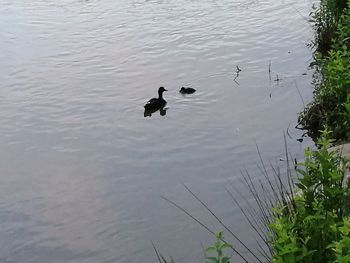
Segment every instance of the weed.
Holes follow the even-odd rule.
[[[344,259],[343,254],[350,249],[348,246],[349,239],[346,235],[348,230],[348,219],[350,215],[350,202],[349,204],[350,191],[349,187],[343,185],[346,164],[344,165],[345,160],[336,153],[327,151],[330,144],[329,131],[324,131],[318,143],[320,149],[314,152],[306,148],[305,155],[305,162],[302,164],[304,169],[298,171],[301,176],[296,185],[298,190],[300,190],[300,194],[294,198],[296,208],[289,213],[284,213],[284,206],[280,204],[273,211],[273,221],[270,225],[271,233],[271,241],[274,253],[273,258],[273,262],[311,262],[315,263],[334,262],[350,262],[348,261],[335,261],[339,258]]]
[[[347,7],[347,0],[321,0],[319,5],[317,8],[314,4],[313,10],[310,14],[310,21],[313,26],[315,33],[315,40],[310,44],[317,49],[315,50],[323,55],[326,55],[331,48],[333,39],[338,35],[337,26],[344,9]]]
[[[215,254],[211,256],[205,256],[206,263],[229,263],[230,261],[230,257],[226,256],[224,252],[224,250],[231,247],[230,245],[222,241],[224,237],[223,236],[223,232],[220,232],[216,233],[216,241],[212,246],[208,246],[205,251],[211,253]]]
[[[299,126],[308,131],[309,136],[316,141],[321,135],[320,131],[328,127],[332,131],[334,139],[341,141],[350,140],[350,117],[349,110],[350,82],[350,9],[346,7],[344,0],[322,0],[319,8],[312,13],[313,23],[316,33],[316,41],[319,53],[315,55],[315,61],[312,65],[316,65],[318,80],[315,81],[314,99],[305,108],[300,114],[298,120]]]

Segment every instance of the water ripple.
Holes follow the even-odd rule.
[[[15,1],[5,0],[0,7],[0,58],[2,87],[0,91],[0,220],[0,261],[21,263],[36,262],[78,262],[154,262],[153,252],[149,245],[149,239],[168,245],[178,258],[183,251],[187,259],[199,258],[200,249],[188,251],[189,244],[207,238],[191,224],[160,201],[158,195],[166,195],[190,206],[195,214],[201,212],[182,191],[181,181],[197,187],[209,201],[223,200],[219,189],[229,176],[239,185],[239,170],[244,166],[252,168],[255,176],[259,176],[252,161],[257,159],[254,143],[255,138],[270,159],[283,150],[282,131],[296,120],[296,113],[303,107],[294,84],[297,82],[306,100],[311,97],[310,83],[311,73],[304,76],[311,55],[305,44],[312,36],[306,18],[312,3],[302,1],[238,0],[179,0],[87,1],[79,0],[47,1]],[[166,116],[161,116],[158,111],[149,118],[144,117],[143,106],[149,98],[156,97],[158,86],[165,86],[169,91],[163,95],[168,102]],[[183,97],[178,91],[183,86],[193,86],[198,92]],[[227,210],[228,204],[215,202],[219,213]],[[298,155],[301,151],[301,146],[292,142],[291,150]],[[235,212],[227,221],[240,222]],[[278,83],[273,80],[277,74],[283,79]],[[235,74],[237,65],[242,69],[239,75]],[[271,61],[271,80],[267,72]],[[298,131],[289,131],[298,137]]]

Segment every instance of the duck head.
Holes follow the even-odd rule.
[[[163,87],[160,87],[158,90],[158,94],[161,95],[159,94],[163,94],[164,91],[169,91]]]
[[[180,90],[181,93],[185,93],[186,92],[186,88],[184,87],[183,86]]]
[[[160,87],[158,90],[158,94],[161,99],[162,97],[162,95],[164,91],[168,91],[163,87]]]

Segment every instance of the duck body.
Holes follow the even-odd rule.
[[[179,92],[183,94],[193,94],[196,90],[193,88],[182,87]]]
[[[167,102],[163,99],[155,98],[153,98],[149,100],[144,106],[145,109],[148,110],[156,110],[166,105]]]
[[[144,106],[145,110],[152,111],[154,110],[155,111],[165,106],[167,102],[166,101],[163,97],[163,92],[166,91],[167,91],[164,87],[160,87],[158,90],[158,98],[153,98],[148,101]]]

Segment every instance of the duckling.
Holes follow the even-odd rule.
[[[163,92],[166,91],[167,91],[164,87],[160,87],[158,90],[158,98],[153,98],[148,101],[144,106],[145,110],[156,110],[160,108],[165,106],[167,102],[163,99]]]
[[[182,87],[179,92],[183,94],[193,94],[196,90],[193,88]]]

